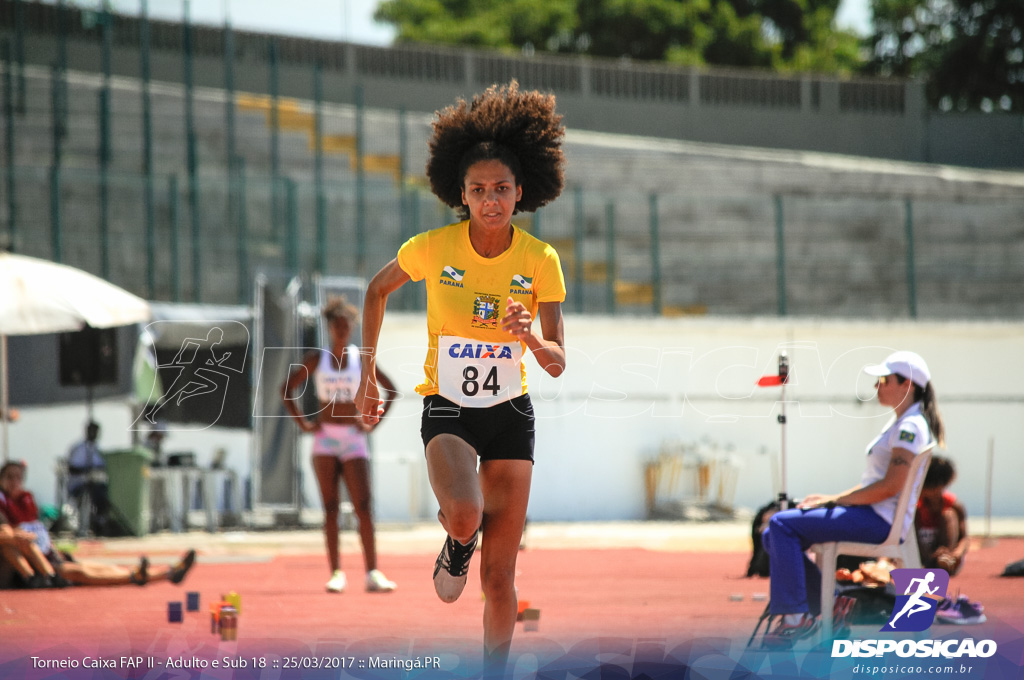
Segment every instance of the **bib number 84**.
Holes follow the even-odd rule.
[[[498,372],[496,366],[492,366],[488,372],[481,386],[478,381],[480,370],[475,366],[471,365],[465,367],[463,371],[463,377],[462,390],[463,394],[470,397],[476,396],[481,389],[491,392],[492,395],[496,395],[501,391],[501,387],[498,383]]]

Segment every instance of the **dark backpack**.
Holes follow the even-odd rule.
[[[896,596],[890,587],[868,587],[857,585],[839,585],[837,594],[852,598],[855,602],[848,623],[852,625],[870,625],[885,624],[891,618],[896,601]]]
[[[747,570],[746,576],[751,577],[755,575],[765,577],[770,575],[769,556],[762,543],[762,534],[772,516],[780,510],[780,505],[777,499],[759,508],[752,521],[751,533],[753,552]]]
[[[1024,576],[1024,560],[1019,560],[1019,561],[1008,564],[1001,575],[1005,577]]]

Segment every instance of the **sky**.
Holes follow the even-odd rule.
[[[154,19],[182,20],[185,3],[188,3],[190,16],[196,23],[222,24],[226,13],[230,16],[233,26],[238,29],[298,35],[366,44],[389,45],[395,33],[390,26],[375,23],[371,17],[380,0],[148,0],[148,11]],[[841,0],[836,22],[840,28],[851,28],[863,36],[870,30],[869,0]],[[117,11],[128,14],[138,14],[142,0],[111,0],[110,4]],[[78,0],[74,3],[85,7],[92,4],[90,0]],[[101,5],[102,0],[95,0],[96,7]]]

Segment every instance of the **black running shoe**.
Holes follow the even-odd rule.
[[[436,593],[443,602],[450,603],[455,602],[461,594],[467,581],[469,563],[477,545],[479,532],[475,532],[468,546],[464,545],[448,536],[436,561],[433,578]]]
[[[194,564],[196,559],[196,550],[189,550],[171,569],[169,575],[169,580],[174,584],[180,584],[185,578],[187,574]]]

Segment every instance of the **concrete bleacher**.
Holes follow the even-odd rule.
[[[777,220],[783,220],[786,308],[788,314],[889,317],[909,314],[907,205],[913,210],[914,283],[918,315],[939,317],[1014,318],[1024,313],[1024,173],[989,171],[814,153],[716,145],[580,131],[566,121],[567,191],[560,200],[521,223],[558,247],[569,286],[569,310],[603,314],[612,300],[617,313],[651,313],[658,299],[661,314],[775,314],[779,312]],[[281,98],[278,113],[278,176],[294,182],[294,211],[289,218],[286,191],[271,184],[272,106],[270,98],[238,92],[235,97],[235,154],[245,167],[244,189],[229,179],[225,91],[200,87],[192,93],[198,163],[199,241],[192,241],[184,89],[176,84],[152,83],[155,290],[148,290],[144,200],[142,99],[139,81],[119,76],[111,80],[110,234],[110,279],[143,295],[170,300],[175,272],[184,298],[194,299],[193,281],[198,278],[203,302],[235,303],[245,292],[244,278],[261,268],[281,271],[289,265],[288,225],[296,229],[298,270],[313,271],[322,255],[317,251],[312,102]],[[430,116],[406,114],[406,182],[399,182],[399,117],[395,111],[364,111],[365,260],[360,268],[353,242],[357,208],[355,155],[356,109],[347,105],[322,106],[325,149],[323,157],[329,274],[368,274],[387,261],[410,233],[442,224],[452,215],[426,191],[423,177]],[[67,77],[66,135],[61,140],[63,261],[99,272],[99,76],[72,72]],[[53,151],[51,71],[28,67],[26,113],[16,115],[17,250],[48,258],[53,253],[49,172]],[[245,196],[244,224],[228,210],[231,189]],[[177,232],[171,230],[170,176],[177,177]],[[658,243],[652,249],[650,195],[657,194]],[[614,222],[615,240],[609,263],[608,215]],[[0,233],[7,234],[7,211],[0,211]],[[201,271],[193,275],[193,253],[198,250]]]

